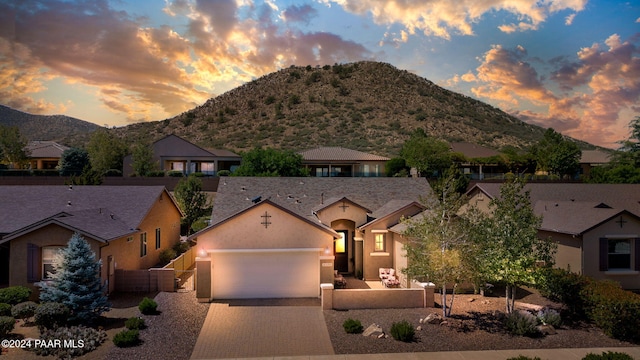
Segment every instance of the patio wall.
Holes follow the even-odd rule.
[[[146,270],[129,270],[115,269],[115,291],[124,292],[152,292],[156,291],[175,292],[175,273],[174,269],[153,268]]]
[[[399,308],[417,308],[434,307],[434,287],[414,288],[367,289],[333,289],[333,284],[322,284],[322,305],[323,310],[376,309]]]

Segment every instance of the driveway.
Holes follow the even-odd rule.
[[[316,299],[307,300],[303,299],[298,301],[256,300],[221,302],[212,303],[190,359],[209,359],[317,355],[333,355],[334,351],[330,340],[323,313]]]

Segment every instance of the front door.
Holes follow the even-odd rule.
[[[338,270],[340,272],[348,272],[348,230],[338,230],[337,233],[341,236],[334,240],[334,253],[335,257],[334,264],[335,270]]]

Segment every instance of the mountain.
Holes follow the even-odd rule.
[[[283,149],[302,150],[320,146],[340,146],[387,156],[396,156],[405,140],[418,128],[424,129],[427,134],[449,141],[464,141],[499,149],[507,145],[525,148],[542,138],[545,129],[524,122],[494,107],[466,96],[445,89],[428,80],[385,63],[373,62],[357,62],[348,64],[319,67],[290,67],[261,77],[209,100],[204,104],[165,121],[134,124],[116,130],[121,136],[133,141],[143,133],[157,139],[170,134],[175,134],[206,148],[225,148],[236,151],[247,150],[256,146],[266,146]]]
[[[35,115],[21,112],[5,106],[0,105],[0,125],[11,126],[17,126],[23,136],[29,140],[47,140],[60,142],[66,145],[73,145],[84,142],[85,134],[89,134],[100,127],[96,124],[70,117],[61,115]]]

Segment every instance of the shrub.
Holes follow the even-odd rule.
[[[14,305],[11,310],[11,315],[17,319],[22,319],[26,323],[29,318],[33,317],[38,306],[35,302],[31,301],[27,301]]]
[[[143,318],[135,317],[131,317],[125,321],[125,327],[130,330],[140,330],[146,328],[145,321]]]
[[[545,268],[539,273],[540,277],[537,281],[537,288],[543,296],[553,301],[562,302],[565,306],[570,316],[575,316],[581,318],[585,318],[585,305],[581,293],[582,289],[589,283],[587,278],[578,274],[572,273],[566,270],[554,268]]]
[[[217,175],[220,177],[226,176],[230,176],[231,175],[231,171],[229,170],[221,170],[217,172]]]
[[[182,177],[185,175],[180,171],[169,171],[167,175],[170,177]]]
[[[124,330],[114,335],[113,341],[114,344],[119,347],[129,347],[138,345],[140,343],[139,334],[139,330]]]
[[[558,328],[561,324],[561,316],[556,310],[546,307],[538,311],[537,316],[538,319],[541,323],[551,325]]]
[[[4,303],[0,303],[0,316],[11,316],[11,311],[12,307],[10,304]]]
[[[170,248],[169,248],[162,250],[159,256],[159,260],[162,265],[164,265],[168,264],[171,260],[175,259],[177,255],[175,250]]]
[[[351,334],[355,334],[362,333],[363,331],[363,327],[360,321],[359,320],[355,320],[351,318],[348,318],[348,319],[344,321],[343,326],[344,330],[348,333]]]
[[[23,286],[12,286],[4,289],[0,289],[0,303],[5,303],[13,305],[27,301],[28,301],[30,295],[32,291],[28,288]]]
[[[515,311],[512,313],[507,315],[505,319],[505,327],[511,334],[521,336],[535,336],[539,334],[537,327],[537,318],[532,314],[526,311]]]
[[[190,246],[189,242],[184,242],[180,241],[173,246],[173,249],[176,253],[176,255],[179,255],[189,250]]]
[[[70,315],[70,309],[61,303],[51,302],[47,302],[39,305],[35,312],[34,319],[35,323],[42,332],[45,329],[53,329],[67,324],[68,319]]]
[[[139,309],[142,314],[149,315],[156,314],[157,312],[157,303],[153,300],[145,296],[139,304]]]
[[[633,357],[625,353],[608,351],[601,354],[600,355],[591,353],[587,354],[586,356],[581,359],[584,360],[633,360]]]
[[[61,359],[66,359],[83,355],[96,349],[102,343],[106,340],[107,336],[105,331],[82,326],[75,326],[71,327],[62,327],[55,329],[46,330],[41,334],[40,338],[47,342],[60,341],[64,344],[71,344],[74,346],[46,347],[48,346],[34,347],[36,354],[43,356],[54,355]]]
[[[157,170],[159,171],[152,171],[148,172],[146,176],[149,177],[163,177],[165,176],[165,172],[161,170]]]
[[[118,169],[107,169],[109,170],[105,171],[104,176],[109,177],[121,177],[122,175],[122,171]]]
[[[390,332],[392,336],[395,340],[406,342],[413,342],[415,334],[415,330],[411,324],[408,321],[404,320],[398,323],[393,323],[391,327]]]
[[[15,318],[8,316],[0,316],[0,337],[3,337],[14,329],[15,323]]]

